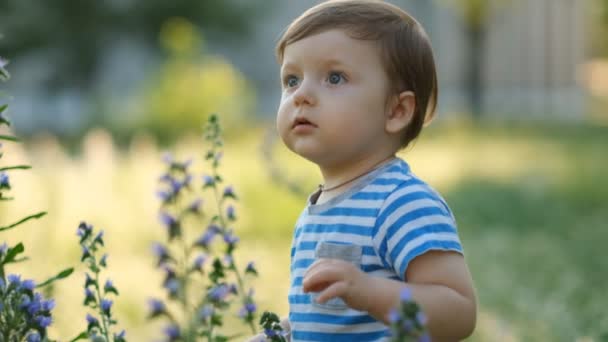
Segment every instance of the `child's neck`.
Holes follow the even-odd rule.
[[[315,204],[322,204],[344,193],[354,186],[361,179],[375,170],[381,167],[395,158],[394,153],[387,156],[382,156],[375,158],[370,158],[336,168],[325,168],[321,167],[321,171],[323,175],[324,183],[320,187],[320,194],[317,198]]]

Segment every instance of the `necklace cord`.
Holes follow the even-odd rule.
[[[326,189],[324,184],[319,184],[319,190],[322,192],[327,192],[336,189],[352,182],[368,174],[369,174],[382,166],[387,162],[395,158],[396,157],[392,156],[390,157],[385,159],[381,161],[375,165],[369,170],[346,181],[335,186]]]

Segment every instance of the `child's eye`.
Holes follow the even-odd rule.
[[[288,76],[284,77],[283,83],[285,87],[290,88],[294,87],[298,85],[299,81],[298,77],[294,75],[286,75]]]
[[[332,72],[328,75],[328,79],[327,80],[330,84],[335,85],[339,84],[342,82],[346,81],[346,79],[343,73],[339,72]]]

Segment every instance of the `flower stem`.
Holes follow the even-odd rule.
[[[110,342],[108,329],[108,325],[107,318],[103,311],[101,304],[102,300],[101,291],[99,287],[99,269],[95,270],[95,286],[99,310],[101,319],[102,319],[103,330],[103,334],[107,342]],[[93,257],[92,263],[96,265],[96,261]]]

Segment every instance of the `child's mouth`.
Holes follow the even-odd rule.
[[[312,127],[316,127],[316,125],[304,118],[296,118],[292,127],[293,128],[300,127],[304,127],[308,126]]]

